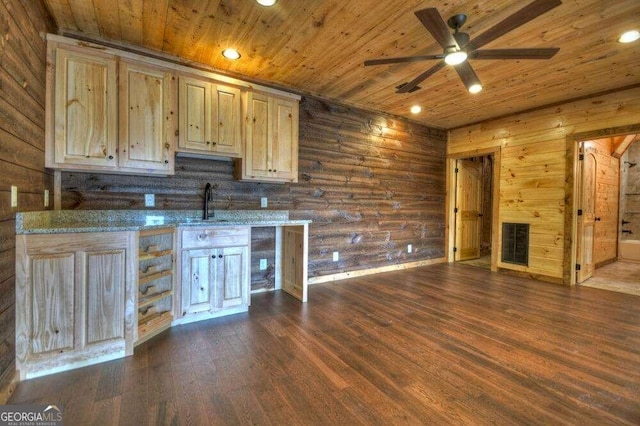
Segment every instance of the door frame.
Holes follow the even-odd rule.
[[[633,133],[640,133],[640,123],[626,126],[608,128],[578,133],[566,136],[566,168],[565,191],[565,216],[564,239],[563,272],[563,283],[571,286],[576,285],[576,281],[575,267],[577,260],[577,237],[578,227],[576,213],[579,206],[579,183],[576,178],[579,174],[578,169],[580,166],[578,156],[579,144],[584,141],[628,134]]]
[[[462,159],[489,155],[493,157],[492,182],[492,200],[491,204],[492,216],[491,259],[491,271],[497,271],[498,255],[500,247],[499,206],[500,169],[501,147],[497,146],[484,149],[480,149],[456,153],[447,155],[446,166],[446,186],[447,190],[446,199],[446,210],[445,227],[446,231],[445,246],[446,259],[448,263],[453,263],[455,260],[453,249],[455,247],[456,217],[454,210],[456,203],[456,182],[455,169],[457,160]]]

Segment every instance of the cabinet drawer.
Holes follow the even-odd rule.
[[[182,249],[219,247],[240,246],[244,246],[249,244],[249,227],[228,227],[221,228],[217,227],[215,228],[205,228],[182,230]]]

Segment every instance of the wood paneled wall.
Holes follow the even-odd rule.
[[[495,147],[501,147],[499,222],[526,222],[531,224],[529,268],[499,263],[499,267],[563,280],[565,228],[565,215],[567,192],[564,185],[568,174],[566,163],[567,137],[573,134],[640,124],[640,87],[628,90],[534,111],[456,129],[450,131],[447,153],[454,154]]]
[[[217,209],[260,209],[260,197],[268,197],[270,209],[289,209],[292,218],[313,220],[310,229],[309,276],[313,277],[444,257],[445,197],[445,132],[380,114],[375,114],[308,97],[302,100],[300,109],[299,183],[282,185],[239,182],[233,180],[233,162],[177,157],[175,176],[166,178],[76,173],[62,173],[62,208],[67,209],[144,209],[144,193],[156,193],[156,209],[202,209],[204,185],[210,181],[214,188],[212,205]],[[273,288],[273,231],[265,228],[254,230],[252,241],[252,289]],[[268,258],[269,268],[265,271],[258,271],[259,258]],[[340,251],[340,261],[332,262],[332,251]],[[413,253],[407,254],[407,244],[413,244]]]
[[[12,374],[14,369],[15,341],[15,212],[20,211],[43,210],[44,189],[52,190],[52,178],[44,169],[45,42],[39,33],[53,30],[52,21],[41,1],[4,0],[0,4],[0,168],[0,259],[0,384]],[[18,188],[18,208],[11,208],[11,185]]]

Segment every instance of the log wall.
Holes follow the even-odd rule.
[[[571,195],[565,185],[565,181],[570,172],[566,166],[567,140],[573,134],[636,125],[640,123],[640,87],[600,96],[455,129],[449,132],[448,154],[455,154],[496,147],[501,147],[501,158],[499,186],[500,195],[499,210],[499,222],[526,222],[531,224],[529,268],[499,263],[499,267],[547,277],[566,280],[563,271],[565,261],[565,199],[571,199]]]
[[[41,1],[3,0],[0,4],[0,170],[0,268],[0,387],[13,375],[15,348],[15,212],[20,211],[43,210],[44,189],[52,190],[52,177],[44,169],[45,43],[39,33],[53,30],[52,20]],[[18,187],[18,208],[11,208],[11,186]]]
[[[387,116],[351,108],[305,96],[300,105],[299,183],[282,185],[241,182],[233,180],[233,162],[226,161],[177,157],[175,177],[145,177],[71,172],[62,174],[62,209],[144,209],[144,193],[155,192],[157,209],[202,209],[205,183],[210,182],[214,186],[212,206],[216,209],[260,209],[260,197],[268,197],[269,209],[288,209],[294,219],[311,219],[309,250],[309,277],[314,277],[444,257],[445,202],[445,132]],[[267,227],[253,231],[252,290],[273,288],[274,232]],[[267,258],[269,266],[266,271],[258,271],[259,258]],[[339,262],[332,262],[332,251],[340,251]],[[407,254],[407,244],[413,244],[413,253]]]

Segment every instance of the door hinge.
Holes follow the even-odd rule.
[[[580,161],[584,160],[584,154],[579,154],[579,159]]]
[[[578,271],[582,270],[581,269],[581,265],[580,264],[576,264],[575,266],[575,270]]]
[[[453,252],[456,253],[457,251],[457,247],[453,247]]]
[[[458,174],[459,170],[456,166],[455,171],[456,174],[457,172]]]
[[[454,209],[454,213],[458,213],[459,210],[456,206]]]
[[[581,216],[583,215],[583,211],[582,209],[578,209],[577,212],[577,216]]]

